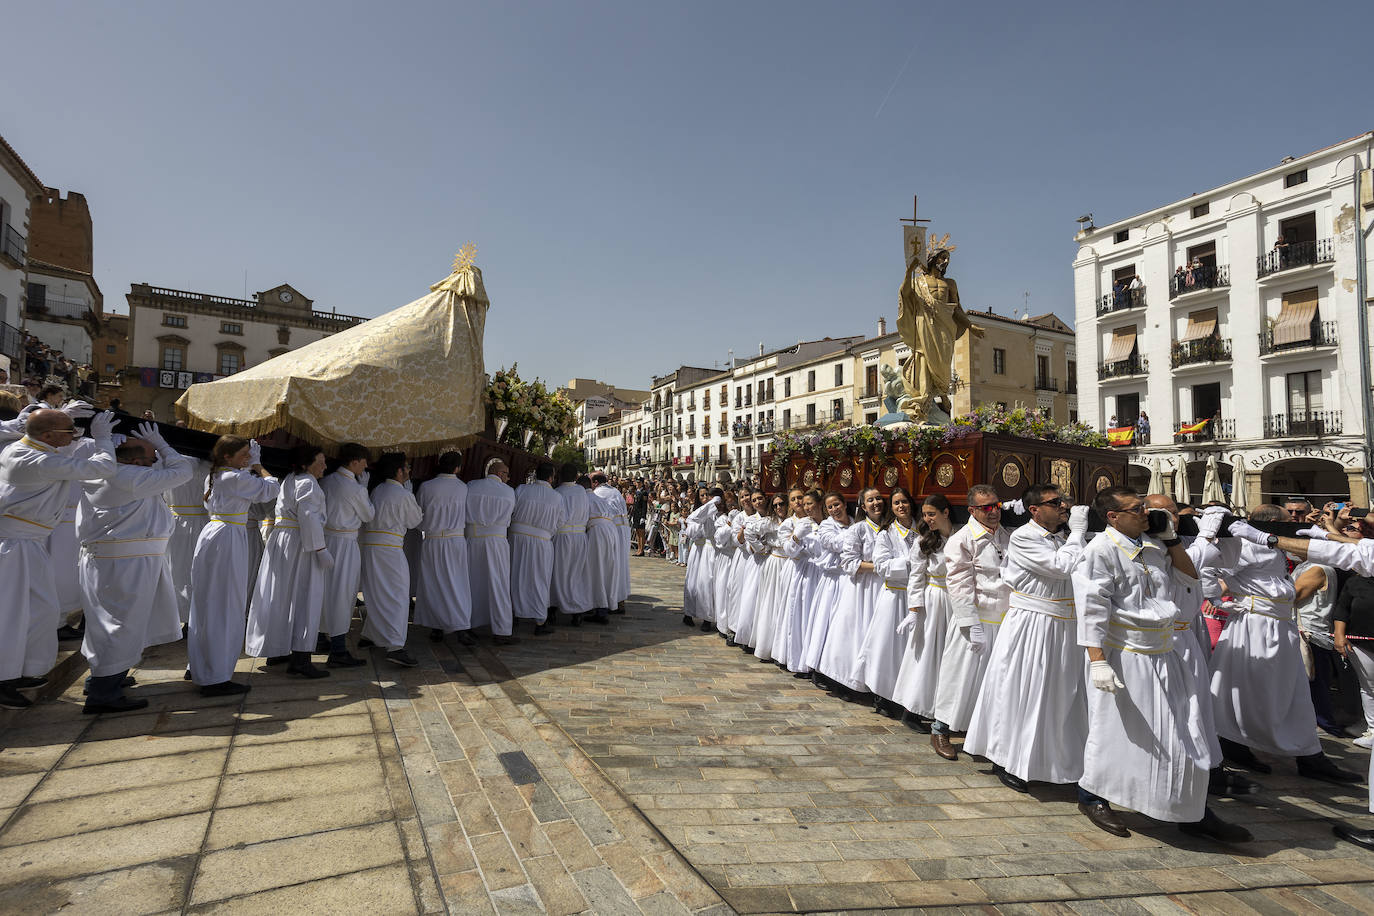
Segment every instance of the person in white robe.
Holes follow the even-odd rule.
[[[743,514],[738,502],[738,497],[732,489],[726,488],[724,492],[724,513],[717,517],[713,538],[716,551],[712,574],[713,606],[715,610],[715,629],[718,635],[727,638],[731,628],[730,623],[734,609],[730,602],[731,571],[740,545],[737,536],[737,520]]]
[[[692,546],[685,581],[684,622],[692,626],[694,617],[701,621],[700,628],[704,633],[713,629],[716,616],[713,580],[716,553],[715,540],[717,521],[724,504],[724,491],[717,488],[710,491],[708,498],[688,515],[684,523],[684,536],[689,538]]]
[[[376,462],[369,483],[374,516],[364,527],[359,539],[361,559],[361,583],[367,613],[361,635],[368,643],[385,649],[387,660],[401,667],[417,667],[418,663],[405,648],[409,619],[412,575],[404,549],[406,533],[422,523],[423,513],[409,486],[409,464],[404,453],[384,453]]]
[[[745,542],[745,527],[756,512],[751,490],[743,487],[736,491],[737,511],[731,519],[730,536],[734,549],[727,568],[726,597],[725,604],[729,611],[723,622],[718,616],[717,629],[726,639],[727,646],[737,646],[735,635],[741,625],[743,572],[751,554],[749,547]]]
[[[148,700],[125,696],[124,685],[130,669],[138,665],[146,648],[180,640],[182,624],[167,550],[176,524],[164,497],[192,478],[194,464],[169,447],[154,423],[145,423],[114,451],[119,466],[111,478],[83,483],[75,529],[82,547],[77,576],[87,614],[82,650],[91,671],[83,714],[114,713],[146,708]]]
[[[782,622],[787,590],[796,567],[790,560],[789,550],[794,546],[791,537],[797,519],[802,517],[802,491],[797,488],[785,493],[775,493],[771,498],[773,525],[767,540],[771,548],[764,561],[755,608],[751,637],[754,656],[764,662],[776,661],[772,654],[776,634]]]
[[[1124,838],[1130,831],[1112,805],[1119,805],[1160,821],[1176,822],[1184,832],[1227,842],[1243,842],[1251,836],[1244,828],[1221,821],[1206,805],[1210,769],[1216,764],[1203,706],[1211,702],[1205,684],[1198,684],[1193,670],[1172,647],[1176,623],[1186,617],[1181,608],[1200,601],[1200,586],[1194,567],[1169,518],[1158,538],[1148,534],[1145,501],[1131,488],[1115,487],[1099,492],[1094,505],[1109,527],[1088,544],[1072,573],[1079,639],[1088,656],[1088,735],[1079,787],[1079,810],[1098,828]]]
[[[192,593],[187,636],[188,669],[191,679],[206,696],[232,695],[247,692],[248,685],[230,680],[245,642],[247,602],[255,580],[250,577],[249,534],[246,521],[250,504],[277,499],[281,488],[277,479],[270,476],[262,465],[259,443],[234,436],[223,436],[213,445],[203,499],[209,518],[198,539],[192,562]]]
[[[1360,537],[1353,540],[1334,529],[1334,525],[1328,520],[1324,539],[1308,539],[1300,537],[1276,537],[1258,530],[1246,523],[1235,523],[1229,529],[1231,534],[1259,546],[1275,547],[1302,560],[1351,571],[1366,578],[1374,578],[1374,510],[1356,523]],[[1332,828],[1335,835],[1342,839],[1367,849],[1374,850],[1374,829],[1361,830],[1346,822],[1337,822]],[[1374,814],[1374,755],[1371,754],[1367,784],[1369,788],[1368,810]]]
[[[879,598],[884,590],[884,578],[877,571],[874,561],[874,546],[882,533],[886,515],[886,501],[878,488],[864,488],[859,495],[860,518],[847,530],[841,557],[844,574],[841,580],[839,601],[817,669],[841,696],[862,700],[868,690],[863,678],[860,654]]]
[[[741,566],[738,572],[738,606],[733,637],[727,643],[738,647],[745,652],[753,652],[754,646],[756,617],[764,594],[763,575],[766,563],[776,547],[777,520],[768,514],[768,500],[762,490],[753,490],[749,497],[755,510],[742,527]]]
[[[577,466],[570,462],[562,466],[559,473],[560,483],[556,491],[563,504],[563,519],[553,538],[554,564],[550,585],[550,601],[552,606],[567,615],[572,626],[580,626],[584,614],[592,609],[587,564],[588,491],[577,482],[578,476]]]
[[[852,525],[844,499],[839,493],[829,492],[823,498],[825,518],[806,538],[806,548],[809,559],[817,571],[812,588],[802,594],[801,599],[807,606],[806,614],[807,626],[803,651],[798,662],[801,671],[809,673],[815,686],[824,688],[827,684],[818,669],[830,633],[831,625],[842,599],[845,579],[844,554]]]
[[[467,485],[457,476],[463,457],[459,451],[448,451],[439,457],[434,477],[420,486],[416,499],[423,516],[419,528],[424,538],[421,549],[419,582],[414,617],[416,625],[430,628],[430,640],[441,641],[445,634],[452,633],[462,645],[473,646],[476,641],[471,632],[471,593],[465,532],[467,507]]]
[[[609,577],[606,609],[609,613],[624,614],[623,604],[630,592],[629,577],[630,528],[624,494],[609,483],[606,475],[600,471],[592,475],[593,492],[603,503],[615,534],[613,546],[605,560],[609,564],[605,572]]]
[[[1270,773],[1271,767],[1254,756],[1253,750],[1296,759],[1299,776],[1340,784],[1360,782],[1360,774],[1337,767],[1325,754],[1320,743],[1294,612],[1295,585],[1289,575],[1284,552],[1232,537],[1217,540],[1215,576],[1225,581],[1234,599],[1227,620],[1211,656],[1211,691],[1215,724],[1224,756],[1231,762],[1260,773]],[[1261,505],[1249,515],[1252,522],[1287,521],[1287,514],[1277,505]]]
[[[374,511],[367,489],[368,478],[366,468],[370,457],[367,449],[356,443],[346,443],[339,447],[337,468],[323,478],[320,485],[325,497],[324,543],[334,563],[326,575],[321,631],[328,640],[329,655],[325,665],[330,668],[358,667],[367,663],[348,652],[347,641],[360,588],[361,574],[361,556],[359,534],[363,526],[372,520]]]
[[[511,597],[509,527],[515,504],[515,492],[508,484],[509,471],[503,461],[494,460],[488,465],[486,477],[468,483],[466,530],[474,625],[489,623],[495,645],[509,645],[521,641],[512,633],[513,619]],[[611,539],[623,548],[618,530],[611,519],[609,523]],[[615,570],[613,556],[606,569],[608,586],[614,582]]]
[[[516,490],[509,531],[511,547],[511,595],[513,617],[535,621],[534,634],[545,635],[552,631],[549,613],[550,591],[554,560],[553,538],[564,518],[564,502],[552,485],[557,473],[553,463],[542,462],[535,468],[535,481],[520,485]]]
[[[947,586],[947,569],[944,548],[953,531],[949,500],[941,494],[932,494],[923,501],[917,535],[910,549],[907,593],[908,615],[903,625],[908,635],[892,701],[907,711],[906,724],[915,730],[929,733],[938,693],[940,666],[950,625],[951,612]]]
[[[1001,502],[994,488],[981,483],[970,488],[966,497],[971,519],[946,542],[947,583],[951,612],[944,654],[940,662],[940,679],[931,731],[931,744],[936,753],[947,760],[957,760],[957,752],[950,740],[949,733],[967,730],[982,683],[990,649],[1007,608],[1008,590],[1001,577],[1010,535],[1000,524]]]
[[[80,495],[80,488],[72,487],[61,520],[49,535],[48,548],[54,572],[54,578],[57,590],[59,639],[68,639],[82,635],[78,625],[81,621],[84,608],[83,597],[77,572],[80,551],[76,529],[76,518]]]
[[[809,547],[814,530],[825,520],[824,497],[815,489],[802,494],[802,516],[794,520],[789,543],[786,548],[793,570],[786,593],[782,597],[782,610],[771,653],[776,664],[792,673],[795,678],[809,677],[809,670],[804,667],[805,644],[811,622],[809,598],[819,584],[821,574],[819,568],[812,562]]]
[[[25,414],[23,436],[0,451],[0,603],[0,707],[16,709],[33,705],[19,690],[42,686],[57,657],[58,604],[54,574],[47,548],[49,535],[60,522],[75,481],[109,479],[117,470],[112,438],[115,417],[106,411],[90,420],[90,439],[78,443],[74,419],[62,411],[40,408]]]
[[[873,549],[874,572],[883,580],[883,588],[876,598],[873,616],[859,651],[859,675],[874,697],[874,711],[895,718],[901,717],[904,711],[895,701],[896,685],[908,640],[907,630],[916,624],[914,619],[902,630],[902,622],[911,616],[908,611],[909,552],[916,538],[912,499],[903,487],[895,487],[889,497],[891,508],[890,516],[881,533],[876,537]]]
[[[992,649],[964,745],[964,751],[991,759],[994,773],[1007,787],[1025,793],[1029,781],[1076,785],[1081,775],[1088,726],[1086,688],[1082,674],[1086,658],[1078,642],[1071,574],[1081,558],[1088,524],[1088,506],[1068,507],[1058,486],[1043,484],[1028,487],[1021,499],[1031,520],[1011,533],[1002,577],[1009,590],[1009,608]],[[1067,538],[1060,528],[1066,520],[1070,524]]]
[[[590,476],[587,548],[587,564],[594,623],[608,623],[607,615],[617,610],[619,602],[619,555],[622,550],[628,551],[627,541],[617,519],[624,509],[623,498],[617,490],[606,483],[606,474],[597,471]]]
[[[173,516],[174,526],[168,549],[168,556],[177,597],[180,618],[183,624],[188,623],[191,597],[191,567],[199,535],[208,521],[208,514],[204,502],[205,481],[210,469],[210,463],[204,459],[186,458],[193,465],[191,476],[167,495],[167,501]]]
[[[291,473],[281,482],[271,534],[266,545],[249,608],[245,642],[247,656],[267,658],[267,665],[285,664],[287,674],[308,678],[323,678],[331,672],[314,666],[311,655],[317,644],[328,573],[334,563],[325,543],[325,494],[319,484],[327,463],[322,448],[302,444],[291,450]]]

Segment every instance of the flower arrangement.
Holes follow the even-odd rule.
[[[499,439],[509,431],[508,441],[529,443],[535,435],[539,436],[547,448],[550,443],[561,441],[575,432],[577,424],[576,412],[572,402],[559,392],[551,392],[540,379],[528,383],[519,377],[517,363],[509,369],[502,368],[493,375],[484,392],[484,402],[495,418]]]
[[[770,468],[781,472],[793,456],[799,455],[816,460],[820,471],[827,474],[837,466],[840,459],[875,452],[891,452],[894,446],[906,446],[921,464],[927,463],[938,449],[966,435],[976,432],[1011,435],[1092,447],[1106,447],[1108,443],[1105,435],[1080,422],[1057,426],[1037,409],[1020,407],[1008,409],[993,405],[980,405],[971,412],[957,417],[945,426],[911,425],[895,430],[889,427],[833,425],[809,432],[781,431],[773,437]]]

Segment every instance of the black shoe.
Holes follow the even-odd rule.
[[[84,629],[80,629],[67,625],[63,625],[57,629],[57,637],[59,642],[68,641],[78,641],[84,639]]]
[[[536,624],[533,630],[534,635],[538,636],[541,635],[547,635],[551,633],[553,629],[552,626],[547,623],[542,623],[540,624]]]
[[[929,734],[931,731],[931,723],[927,720],[919,716],[908,713],[902,720],[907,727],[921,734]]]
[[[1323,753],[1316,754],[1297,758],[1297,766],[1299,775],[1305,778],[1313,779],[1341,785],[1356,784],[1362,782],[1363,778],[1359,773],[1339,768]]]
[[[734,647],[738,645],[732,636],[728,636],[725,643],[727,647]]]
[[[993,772],[1005,786],[1021,793],[1027,793],[1027,781],[1020,778],[1006,771],[1002,766],[993,764]]]
[[[368,663],[364,660],[353,656],[347,651],[340,652],[331,652],[326,661],[326,667],[331,668],[350,668],[363,666]]]
[[[26,689],[31,689],[41,687],[47,684],[48,680],[47,676],[23,676],[9,681],[4,685],[19,690]]]
[[[1234,797],[1258,794],[1262,788],[1259,784],[1238,773],[1218,767],[1209,774],[1208,794],[1224,797]]]
[[[1348,739],[1360,736],[1350,734],[1346,729],[1338,725],[1324,725],[1319,723],[1318,726],[1324,732],[1334,737],[1344,739]]]
[[[239,695],[249,692],[249,685],[231,681],[225,681],[215,684],[203,686],[199,690],[202,696],[224,696]]]
[[[284,655],[282,656],[278,656],[268,657],[264,663],[267,667],[290,663],[292,660],[292,655]]]
[[[432,628],[430,631],[429,638],[431,642],[439,643],[443,641],[445,635],[443,630],[439,628]]]
[[[1337,837],[1370,850],[1374,850],[1374,830],[1362,831],[1357,830],[1345,823],[1337,823],[1332,828],[1333,832]]]
[[[1085,803],[1081,801],[1078,805],[1079,811],[1101,830],[1123,838],[1130,836],[1130,831],[1117,813],[1105,802]]]
[[[493,645],[500,646],[507,646],[517,644],[521,642],[520,637],[513,635],[500,635],[498,634],[493,636]]]
[[[689,615],[684,614],[682,621],[686,626],[691,627],[696,626],[694,619]]]
[[[568,625],[574,627],[580,627],[582,622],[582,614],[571,614],[569,616]]]
[[[330,638],[323,633],[317,634],[316,654],[327,654],[331,649],[331,643]]]
[[[85,715],[128,712],[146,708],[149,704],[147,699],[141,698],[131,698],[122,696],[107,702],[101,703],[94,703],[88,700],[84,705],[82,711]]]
[[[134,677],[130,676],[126,676],[121,683],[121,687],[124,688],[135,686],[136,682]],[[83,695],[89,695],[89,689],[92,678],[88,676],[85,680],[83,686]]]
[[[0,708],[11,709],[25,709],[32,706],[33,702],[14,689],[6,686],[0,686]]]
[[[1228,823],[1221,819],[1208,807],[1202,820],[1194,823],[1180,823],[1178,827],[1180,831],[1188,835],[1205,837],[1224,843],[1241,843],[1250,841],[1252,837],[1250,831],[1242,826]]]
[[[359,648],[370,648],[376,646],[376,643],[370,639],[364,636],[365,637],[360,637],[357,644]]]
[[[546,623],[552,626],[557,624],[557,619],[558,609],[555,607],[551,607],[546,610]]]
[[[797,672],[792,675],[794,679],[806,679],[811,676],[809,672]]]
[[[460,630],[453,633],[454,637],[461,645],[468,646],[474,646],[478,643],[470,630]]]
[[[709,632],[715,628],[714,623],[710,621],[703,620],[701,624],[699,629],[703,632]]]
[[[183,680],[187,681],[191,681],[193,678],[192,674],[189,668],[187,668],[183,676]]]
[[[412,668],[418,667],[418,661],[413,658],[404,648],[389,651],[386,656],[388,661],[401,667]]]
[[[604,610],[597,610],[591,618],[591,622],[602,625],[606,625],[609,624],[609,614]]]
[[[1267,764],[1259,760],[1250,748],[1242,744],[1224,738],[1219,740],[1225,759],[1239,766],[1262,775],[1268,775],[1272,773],[1272,768]]]
[[[290,656],[286,671],[287,674],[312,679],[330,677],[330,672],[314,666],[309,652],[295,651]]]

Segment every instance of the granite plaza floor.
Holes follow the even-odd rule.
[[[984,761],[940,761],[923,735],[825,693],[680,622],[681,570],[659,560],[634,560],[630,610],[607,627],[567,628],[499,650],[430,643],[424,631],[412,630],[411,648],[422,667],[398,670],[383,660],[318,681],[294,680],[245,658],[240,664],[255,689],[244,698],[201,699],[182,680],[182,646],[160,647],[136,673],[151,708],[134,716],[82,717],[79,682],[57,699],[0,719],[0,913],[393,913],[705,914],[914,910],[956,906],[970,913],[1374,912],[1374,856],[1331,836],[1330,821],[1343,817],[1368,825],[1363,786],[1352,792],[1296,778],[1291,762],[1278,761],[1262,795],[1219,803],[1222,816],[1248,825],[1257,840],[1243,847],[1222,848],[1128,814],[1133,838],[1102,834],[1077,814],[1070,790],[1037,786],[1026,796],[1001,787]],[[1368,758],[1348,742],[1326,741],[1330,755],[1361,769]]]

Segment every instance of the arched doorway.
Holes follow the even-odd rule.
[[[1349,484],[1345,467],[1333,461],[1316,458],[1294,458],[1267,465],[1261,472],[1261,496],[1264,501],[1281,504],[1287,497],[1302,496],[1316,505],[1321,505],[1328,501],[1347,501],[1350,496]]]

